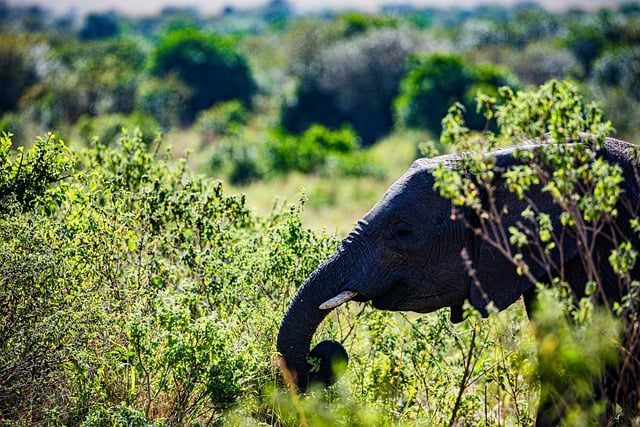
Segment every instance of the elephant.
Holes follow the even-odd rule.
[[[451,322],[463,322],[463,305],[467,301],[484,316],[489,315],[490,304],[498,310],[505,309],[523,296],[528,315],[535,301],[535,287],[531,279],[548,282],[557,272],[531,261],[530,277],[522,276],[512,261],[488,242],[487,236],[478,232],[479,219],[474,209],[455,206],[434,188],[434,170],[440,165],[455,168],[459,167],[461,156],[448,154],[429,159],[419,159],[394,183],[340,244],[335,252],[306,279],[292,300],[282,320],[276,342],[276,348],[280,358],[279,364],[289,382],[300,391],[305,391],[311,382],[333,383],[335,376],[328,367],[334,360],[347,360],[347,352],[336,341],[322,341],[310,353],[309,348],[316,329],[331,310],[348,301],[370,302],[375,309],[426,313],[449,306]],[[637,235],[628,228],[629,207],[637,210],[640,200],[638,168],[633,144],[607,137],[602,148],[598,149],[597,156],[622,168],[624,180],[621,184],[623,192],[618,203],[620,214],[616,223],[619,232],[634,237],[633,247],[640,248]],[[532,203],[552,218],[555,233],[563,227],[559,219],[561,211],[548,193],[535,186],[525,198],[519,198],[498,184],[492,197],[502,215],[500,226],[506,229],[522,221],[521,212]],[[554,256],[562,258],[564,278],[578,297],[584,295],[587,275],[577,251],[575,239],[565,238],[561,248],[556,249]],[[549,142],[539,139],[492,151],[496,171],[502,171],[523,161],[514,153],[529,150],[533,152]],[[622,298],[618,278],[610,267],[603,267],[600,278],[605,294],[601,300],[616,301]],[[606,261],[612,246],[608,240],[595,242],[595,256]],[[541,407],[538,412],[538,425],[553,424]],[[309,356],[321,359],[321,369],[310,369]],[[632,279],[640,279],[640,268],[636,265],[631,272]],[[483,203],[490,203],[486,194],[481,197]],[[570,143],[589,144],[581,139]]]

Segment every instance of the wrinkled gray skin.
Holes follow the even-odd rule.
[[[462,321],[462,306],[466,299],[485,315],[489,301],[502,311],[524,294],[530,295],[531,282],[517,274],[511,262],[505,259],[480,236],[474,234],[472,228],[477,219],[471,211],[462,212],[464,220],[454,219],[451,202],[433,190],[434,179],[431,172],[442,161],[454,168],[457,160],[454,156],[442,156],[429,160],[417,160],[406,173],[396,181],[342,242],[337,251],[307,279],[293,300],[282,322],[277,340],[277,350],[282,356],[289,373],[300,390],[305,390],[309,383],[315,381],[331,383],[333,379],[310,373],[308,362],[310,341],[317,327],[331,310],[318,307],[345,290],[359,293],[353,301],[370,301],[377,309],[426,313],[446,307],[451,307],[451,321]],[[638,206],[638,188],[628,150],[631,145],[609,138],[601,155],[609,161],[621,164],[625,172],[626,197]],[[584,276],[573,240],[567,239],[563,252],[567,278],[576,284],[575,293],[581,294],[580,284],[584,283]],[[502,219],[505,228],[515,224],[527,204],[499,186],[494,195],[498,205],[509,205],[509,214]],[[551,214],[554,219],[554,230],[562,229],[557,217],[560,210],[540,191],[530,196],[540,210]],[[329,360],[338,352],[337,359],[347,357],[339,343],[323,344],[323,351],[311,355]],[[497,166],[499,170],[514,164],[513,148],[496,152]],[[478,288],[470,278],[461,256],[463,249],[469,256],[482,290]],[[619,299],[615,276],[605,274],[605,284],[611,282],[608,291],[612,299]],[[532,268],[533,274],[542,279],[550,273],[541,266]],[[602,255],[607,259],[609,248],[602,245]],[[518,146],[534,150],[536,145]]]

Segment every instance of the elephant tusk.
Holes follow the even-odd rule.
[[[332,298],[326,301],[319,306],[319,309],[324,310],[333,309],[346,302],[352,299],[359,294],[358,292],[352,291],[343,291],[343,292]]]

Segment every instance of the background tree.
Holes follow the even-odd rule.
[[[637,46],[626,46],[604,52],[594,63],[591,77],[587,82],[587,87],[593,98],[598,99],[612,121],[618,137],[636,140],[637,130],[640,125],[640,89],[638,83],[640,79],[640,51]]]
[[[570,21],[569,30],[561,42],[571,51],[582,66],[583,70],[585,76],[590,76],[593,63],[598,57],[607,47],[610,41],[608,37],[612,36],[613,30],[612,23],[607,14],[601,14],[597,16],[586,16]]]
[[[151,55],[150,62],[151,73],[161,77],[174,75],[190,88],[191,92],[188,99],[188,107],[184,113],[185,122],[191,123],[198,112],[209,108],[217,102],[238,99],[246,105],[250,106],[257,87],[246,59],[236,49],[231,40],[214,35],[207,35],[193,28],[172,31],[160,40]]]
[[[48,49],[48,44],[36,36],[24,35],[14,36],[2,34],[0,36],[0,118],[5,112],[17,110],[19,101],[26,89],[37,82],[40,77],[37,72],[37,68],[38,50],[41,54]]]
[[[406,127],[424,128],[438,135],[441,129],[441,120],[446,114],[448,109],[452,104],[457,102],[462,104],[466,110],[465,119],[471,128],[480,129],[484,126],[485,120],[475,112],[475,98],[477,90],[481,90],[489,94],[497,94],[497,88],[514,82],[507,73],[498,68],[490,66],[476,66],[468,64],[459,56],[451,54],[438,54],[426,56],[415,56],[411,59],[408,73],[401,83],[400,93],[395,102],[396,119],[399,124]]]
[[[548,40],[542,41],[531,42],[523,50],[512,51],[508,58],[505,59],[505,62],[523,84],[541,85],[552,79],[559,79],[578,78],[582,73],[582,69],[580,64],[569,50],[565,48],[550,46]]]
[[[594,62],[592,80],[596,85],[611,87],[619,87],[624,92],[633,98],[640,100],[640,87],[637,82],[640,82],[640,47],[635,46],[633,47],[623,47],[605,52]]]
[[[399,21],[391,17],[373,15],[360,12],[347,12],[336,17],[334,25],[334,31],[342,37],[348,38],[356,35],[361,34],[373,29],[390,28],[399,27]]]
[[[272,28],[281,30],[284,29],[292,17],[293,11],[291,6],[287,0],[271,0],[265,7],[263,14],[263,17],[266,23],[270,25]]]
[[[31,86],[22,99],[25,112],[33,122],[46,129],[73,124],[82,116],[116,112],[128,114],[132,112],[135,106],[137,82],[145,57],[139,45],[135,41],[111,39],[103,41],[94,41],[87,44],[70,42],[54,46],[42,66],[46,70],[46,74],[39,83]]]
[[[118,17],[115,13],[104,13],[106,14],[91,13],[86,16],[83,25],[78,34],[81,39],[86,40],[104,39],[107,38],[114,37],[120,34],[120,23]]]
[[[281,123],[289,132],[300,133],[316,122],[331,128],[338,128],[348,122],[361,139],[364,145],[369,145],[390,131],[393,123],[392,112],[392,102],[398,92],[398,85],[406,70],[406,59],[416,44],[406,32],[389,29],[385,29],[368,33],[322,47],[304,61],[295,95],[282,106]]]

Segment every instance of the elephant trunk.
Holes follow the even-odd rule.
[[[346,352],[341,344],[334,341],[322,341],[310,353],[309,349],[312,337],[322,320],[330,313],[332,309],[321,309],[320,305],[336,296],[336,287],[341,282],[335,273],[338,269],[336,265],[338,256],[334,256],[314,272],[305,282],[292,301],[284,317],[279,330],[276,346],[281,356],[279,364],[287,381],[298,388],[303,393],[311,382],[321,382],[328,386],[335,382],[337,374],[334,370],[337,361],[345,368],[348,357]],[[312,366],[309,362],[310,357],[316,359]]]

